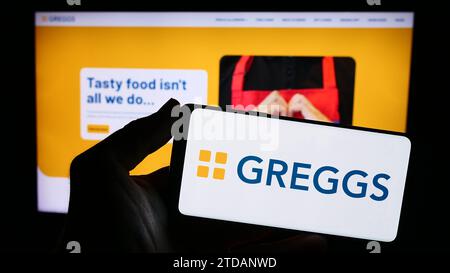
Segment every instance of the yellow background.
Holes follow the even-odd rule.
[[[46,176],[68,177],[70,163],[73,158],[96,143],[96,141],[82,140],[80,130],[80,70],[84,67],[109,68],[144,68],[203,69],[208,72],[208,104],[217,105],[219,86],[219,60],[226,55],[319,56],[325,55],[351,57],[356,61],[353,119],[353,125],[404,132],[406,127],[409,73],[412,37],[412,29],[349,29],[235,28],[187,28],[69,27],[36,27],[36,42],[38,165]],[[132,173],[147,173],[168,165],[170,161],[171,144],[167,144],[155,153],[146,158]]]

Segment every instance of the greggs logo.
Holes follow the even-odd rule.
[[[254,155],[248,155],[239,160],[236,170],[237,175],[236,180],[249,184],[258,184],[268,186],[276,185],[282,188],[303,191],[308,191],[312,189],[322,194],[328,195],[342,192],[349,197],[354,198],[363,198],[367,197],[375,201],[383,201],[389,196],[388,186],[391,176],[385,173],[379,173],[371,174],[361,169],[341,170],[331,165],[319,166],[313,166],[312,164],[301,162],[287,162],[277,159],[271,159],[265,160],[258,156]],[[211,177],[217,180],[223,180],[225,176],[228,156],[227,152],[219,152],[213,153],[208,150],[200,150],[199,157],[200,164],[197,169],[197,176],[203,178]]]
[[[218,152],[214,153],[214,160],[212,163],[212,155],[213,153],[209,150],[200,150],[199,154],[199,158],[200,164],[197,168],[197,177],[208,178],[210,174],[210,169],[212,169],[212,179],[223,180],[225,176],[225,165],[227,161],[228,154],[224,152]]]

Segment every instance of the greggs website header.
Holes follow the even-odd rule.
[[[218,13],[184,12],[105,12],[99,13],[85,12],[81,13],[63,12],[54,13],[50,12],[44,12],[40,13],[36,13],[36,26],[112,26],[135,27],[250,27],[311,28],[412,28],[413,24],[413,13],[403,12],[382,12],[378,13],[370,12],[298,12],[293,13],[289,12],[269,13],[258,12]]]

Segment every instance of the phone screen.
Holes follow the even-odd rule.
[[[254,112],[227,112],[219,109],[201,108],[192,108],[185,140],[175,141],[172,157],[174,172],[178,172],[177,178],[181,181],[179,209],[182,214],[194,216],[290,229],[383,241],[392,241],[396,236],[399,221],[411,144],[407,138],[398,134],[357,128],[349,128],[325,123],[299,121],[293,118],[277,118]]]

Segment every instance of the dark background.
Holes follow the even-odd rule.
[[[323,88],[322,63],[323,57],[298,57],[255,56],[248,72],[245,77],[244,84],[244,90],[267,90],[294,89]],[[339,97],[339,103],[340,123],[344,125],[352,125],[354,88],[355,70],[355,61],[349,57],[334,57],[335,74]],[[225,106],[231,104],[231,87],[232,77],[236,64],[241,56],[223,56],[220,61],[219,98],[219,105],[225,110]]]
[[[151,1],[92,1],[83,0],[80,7],[69,7],[64,0],[30,2],[16,1],[18,6],[4,10],[2,34],[3,51],[2,58],[2,144],[2,155],[0,239],[0,251],[19,251],[46,252],[53,249],[64,223],[65,215],[40,213],[36,212],[36,156],[34,38],[34,10],[47,11],[53,10],[62,11],[97,10],[114,11],[177,10],[181,11],[208,10],[303,11],[386,11],[415,10],[415,20],[413,53],[411,75],[407,133],[412,142],[412,150],[398,235],[393,243],[382,243],[382,252],[446,251],[448,247],[448,222],[449,208],[447,168],[448,161],[447,146],[448,108],[446,104],[449,91],[446,82],[448,71],[441,66],[448,58],[448,43],[444,36],[448,32],[443,1],[416,1],[382,0],[382,6],[368,6],[366,1],[281,1],[265,3],[259,1],[254,3],[222,1],[215,3],[216,7],[204,3],[182,2],[174,4]],[[331,251],[350,251],[367,252],[365,248],[367,241],[328,236]]]

